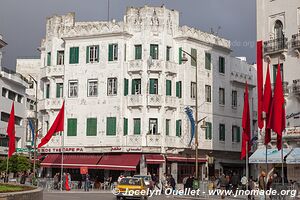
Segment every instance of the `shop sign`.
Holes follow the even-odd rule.
[[[135,148],[127,148],[126,151],[129,152],[142,152],[142,148],[138,147],[133,147]]]
[[[88,172],[88,168],[86,167],[80,167],[80,174],[87,174]]]
[[[298,116],[299,114],[300,116],[300,112],[296,112],[298,113],[292,113],[286,116],[286,120],[287,119],[294,117],[294,118]]]
[[[111,151],[114,152],[122,152],[122,148],[120,147],[111,147]]]
[[[287,128],[286,131],[287,135],[296,135],[300,134],[300,128],[296,127],[297,128]]]
[[[62,152],[62,148],[42,148],[37,150],[39,151],[37,152],[42,153],[60,153]],[[84,148],[82,147],[65,147],[64,149],[63,147],[63,152],[65,153],[80,152],[84,152]]]

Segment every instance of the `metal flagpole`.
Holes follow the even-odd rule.
[[[62,141],[61,154],[62,152],[61,163],[61,192],[63,189],[63,163],[64,153],[63,155],[64,151],[64,135],[62,131],[61,133]]]
[[[281,139],[281,173],[282,181],[282,185],[284,185],[284,165],[283,161],[284,163],[283,150],[283,136]]]
[[[8,182],[8,171],[9,159],[7,155],[7,159],[6,172],[6,176],[4,182]]]

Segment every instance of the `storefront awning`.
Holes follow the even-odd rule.
[[[145,157],[146,163],[149,164],[160,164],[165,162],[164,156],[159,154],[146,154]]]
[[[173,162],[196,162],[196,161],[195,157],[190,157],[179,155],[168,155],[167,158],[168,161]],[[198,162],[207,162],[207,159],[203,157],[198,157]]]
[[[93,168],[97,168],[97,164],[101,158],[101,156],[97,155],[75,155],[71,154],[73,155],[64,155],[63,158],[63,167],[66,168],[74,168],[87,167],[91,169]],[[41,166],[46,167],[61,167],[62,159],[62,155],[60,154],[49,154],[43,161],[41,164]]]
[[[141,155],[142,154],[119,154],[115,155],[104,155],[96,167],[102,169],[128,171],[136,171],[136,168],[140,161]]]
[[[249,158],[249,163],[265,163],[266,161],[266,149],[264,148],[260,149],[257,149]],[[267,162],[270,163],[281,163],[281,151],[279,151],[276,149],[268,149],[267,152]],[[283,151],[283,156],[284,158],[290,153],[291,149],[284,148]]]
[[[300,164],[300,148],[294,148],[288,156],[287,155],[286,162],[288,164]]]

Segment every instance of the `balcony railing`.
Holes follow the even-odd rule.
[[[128,62],[128,72],[131,73],[138,73],[142,72],[143,68],[143,60],[132,60]]]
[[[282,82],[283,93],[286,94],[290,93],[289,92],[288,82]],[[272,85],[273,91],[275,88],[275,83],[273,83]]]
[[[64,74],[64,66],[62,65],[58,65],[56,66],[47,66],[43,68],[42,68],[41,72],[42,76],[42,78],[47,77],[52,77],[63,76]]]
[[[63,99],[61,98],[53,98],[49,99],[42,99],[38,104],[38,108],[41,110],[59,110],[61,108],[63,101]]]
[[[143,96],[141,95],[129,95],[128,97],[128,101],[127,103],[128,107],[139,107],[143,106]]]
[[[300,33],[292,35],[292,39],[291,44],[292,44],[292,48],[300,48]]]
[[[176,103],[177,98],[175,97],[170,96],[166,96],[165,99],[165,107],[172,108],[176,108],[177,106],[177,101]]]
[[[287,49],[288,47],[287,42],[287,38],[283,37],[284,38],[278,38],[264,42],[264,54],[268,54],[279,53]]]
[[[148,71],[151,72],[158,72],[158,73],[162,72],[163,66],[163,61],[161,60],[153,60],[152,58],[152,61],[148,63]]]
[[[147,135],[146,138],[146,146],[162,146],[162,136],[160,135]]]
[[[165,72],[168,74],[172,74],[170,75],[177,74],[177,63],[172,62],[168,61],[167,60],[165,64],[166,67]]]
[[[153,107],[161,107],[162,105],[162,97],[161,95],[153,94],[149,94],[147,100],[147,105]]]

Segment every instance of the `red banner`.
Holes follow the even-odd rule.
[[[257,41],[257,87],[258,105],[258,126],[261,130],[264,126],[264,122],[262,117],[263,103],[263,51],[262,49],[263,45],[262,41]]]

